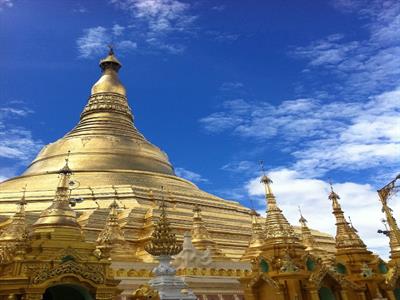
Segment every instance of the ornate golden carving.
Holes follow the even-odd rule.
[[[104,277],[101,266],[96,266],[84,264],[80,264],[70,259],[69,261],[59,264],[54,267],[48,265],[38,271],[33,273],[31,277],[31,283],[38,284],[46,281],[49,279],[63,275],[69,274],[72,275],[79,275],[83,278],[87,279],[97,284],[100,284],[104,282]],[[35,268],[37,267],[35,264]]]
[[[160,299],[158,291],[155,290],[150,287],[151,286],[145,285],[140,285],[139,288],[134,291],[132,295],[133,299],[134,300],[158,300]]]
[[[172,231],[166,215],[166,207],[164,199],[163,200],[160,207],[161,210],[160,217],[153,232],[151,237],[151,241],[145,246],[145,250],[152,255],[157,256],[161,256],[163,255],[168,256],[172,256],[178,254],[182,249],[182,245],[178,244],[175,235]]]

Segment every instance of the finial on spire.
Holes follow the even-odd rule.
[[[113,201],[109,206],[110,209],[114,210],[119,209],[119,206],[117,202],[117,198],[118,196],[116,190],[115,191],[115,197]]]
[[[299,222],[304,226],[306,226],[307,221],[302,214],[301,208],[299,204],[298,208],[300,216]]]
[[[330,187],[332,193],[333,191],[333,184],[331,178],[329,178],[329,182],[328,180]]]
[[[331,200],[335,200],[340,199],[339,195],[338,194],[334,192],[333,185],[331,180],[329,180],[329,181],[331,192],[328,197]]]
[[[348,216],[349,220],[349,223],[352,229],[356,232],[358,232],[358,230],[354,227],[350,216]]]
[[[68,150],[67,155],[65,159],[65,165],[60,169],[59,173],[62,174],[67,175],[71,175],[72,173],[72,172],[69,166],[69,162],[70,152],[72,151]]]
[[[120,69],[122,65],[119,61],[115,56],[114,49],[112,45],[110,43],[108,46],[109,49],[108,56],[100,61],[99,65],[103,71],[103,72],[108,69],[111,69],[117,72]]]
[[[25,185],[22,189],[22,196],[18,204],[20,207],[24,207],[27,203],[26,198],[26,194],[27,184],[25,184]]]
[[[109,49],[109,53],[107,54],[111,55],[114,55],[114,51],[113,46],[112,44],[108,44],[107,46]]]
[[[264,184],[265,189],[266,197],[273,197],[272,189],[271,188],[270,184],[271,184],[274,182],[266,175],[264,167],[264,163],[261,159],[260,164],[260,165],[263,175],[261,178],[260,182]]]

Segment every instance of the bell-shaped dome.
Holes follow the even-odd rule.
[[[109,55],[99,63],[103,74],[93,87],[89,100],[83,111],[79,122],[76,127],[65,136],[57,141],[45,146],[23,175],[31,175],[47,173],[56,173],[58,167],[62,164],[62,160],[66,153],[70,152],[73,169],[77,172],[106,172],[110,173],[144,171],[171,175],[175,174],[166,154],[148,141],[136,128],[133,123],[133,116],[126,97],[126,91],[118,77],[118,71],[122,67],[111,49]]]
[[[114,93],[119,94],[125,96],[127,91],[120,81],[118,75],[118,71],[122,65],[115,56],[113,51],[111,48],[107,57],[100,61],[100,66],[103,71],[103,73],[99,80],[94,84],[91,90],[92,95],[99,93]]]

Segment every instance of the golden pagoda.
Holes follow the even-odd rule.
[[[271,187],[272,181],[267,175],[262,176],[267,206],[266,218],[259,217],[256,212],[234,201],[226,200],[202,191],[193,183],[177,176],[165,153],[146,139],[135,126],[132,110],[128,104],[127,92],[119,78],[119,71],[122,66],[111,48],[108,56],[100,61],[101,77],[91,88],[91,94],[76,126],[62,138],[44,147],[23,174],[0,183],[0,213],[4,220],[0,225],[0,299],[20,299],[21,295],[28,295],[24,299],[50,299],[48,288],[59,285],[71,287],[86,299],[143,299],[147,295],[157,296],[153,289],[149,288],[157,262],[156,256],[167,248],[177,257],[177,275],[181,276],[198,298],[204,300],[264,300],[371,299],[380,293],[391,300],[398,299],[386,291],[396,289],[400,262],[393,260],[386,274],[380,271],[386,264],[368,251],[363,243],[347,224],[336,198],[331,195],[340,235],[335,240],[329,235],[307,227],[303,216],[300,227],[292,226],[279,208]],[[399,257],[394,232],[391,237],[393,259]],[[340,273],[339,263],[351,272]],[[178,254],[184,241],[182,255]]]

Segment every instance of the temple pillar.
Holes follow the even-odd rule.
[[[279,291],[277,292],[276,293],[277,298],[275,299],[280,300],[285,300],[285,297],[284,292]]]
[[[28,293],[23,296],[23,299],[26,300],[41,300],[43,296],[43,294],[35,293]]]
[[[314,290],[309,290],[310,300],[320,300],[319,295],[317,290],[313,289]]]
[[[360,300],[366,300],[366,297],[364,292],[362,291],[363,292],[358,292],[357,294]]]
[[[342,290],[341,289],[340,294],[343,300],[349,300],[347,291],[346,290]]]
[[[389,300],[396,300],[396,298],[393,291],[391,290],[386,290],[386,294]]]
[[[255,296],[252,290],[253,289],[246,289],[244,292],[244,299],[247,300],[256,300]]]

